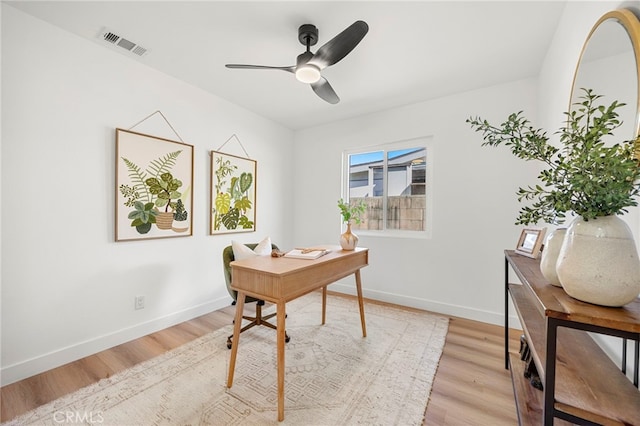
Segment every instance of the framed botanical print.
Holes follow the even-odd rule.
[[[116,128],[116,200],[115,223],[115,241],[123,241],[188,236],[192,236],[193,212],[193,171],[194,153],[193,146],[184,143]]]
[[[220,152],[212,151],[211,156],[210,235],[227,233],[252,232],[256,230],[256,185],[257,161]]]

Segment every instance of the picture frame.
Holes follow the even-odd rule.
[[[516,246],[515,252],[522,255],[536,259],[540,254],[542,249],[544,239],[546,232],[546,228],[540,228],[535,227],[531,228],[526,228],[522,229],[521,233]]]
[[[246,232],[255,232],[256,228],[257,161],[251,159],[215,151],[211,151],[210,213],[210,235]]]
[[[117,128],[116,132],[115,211],[115,242],[126,241],[193,236],[193,179],[194,147],[188,144],[145,134]]]

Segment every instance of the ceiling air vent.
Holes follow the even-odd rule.
[[[136,43],[125,38],[113,31],[105,28],[104,27],[97,37],[110,44],[119,47],[128,51],[129,52],[138,56],[144,56],[149,50],[141,46]]]

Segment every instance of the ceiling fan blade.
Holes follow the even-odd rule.
[[[293,73],[295,72],[295,66],[269,66],[257,65],[235,64],[226,64],[225,67],[232,69],[266,69],[281,70]]]
[[[322,69],[336,63],[342,59],[355,48],[367,33],[369,28],[366,22],[362,21],[356,21],[335,37],[321,47],[317,51],[309,62],[317,66]]]
[[[338,96],[332,87],[327,80],[323,76],[316,82],[310,84],[314,92],[321,98],[327,102],[331,104],[337,104],[340,100]]]

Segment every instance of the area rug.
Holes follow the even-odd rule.
[[[285,350],[285,421],[277,422],[276,331],[258,326],[241,335],[233,386],[228,390],[226,383],[230,353],[226,346],[226,338],[233,331],[230,325],[166,353],[36,409],[8,423],[12,425],[58,425],[62,423],[113,425],[348,425],[421,425],[448,328],[448,318],[436,315],[365,302],[367,337],[362,336],[357,300],[329,295],[327,303],[327,322],[321,326],[321,295],[313,292],[287,304],[287,332],[291,339]]]

